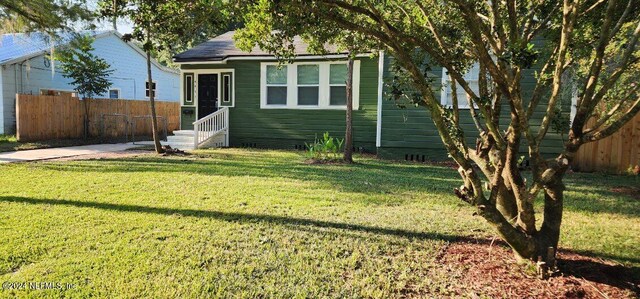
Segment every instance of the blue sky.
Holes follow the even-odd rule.
[[[132,31],[132,27],[131,22],[127,21],[129,20],[120,19],[117,23],[117,30],[121,33],[126,34],[124,33],[129,33]],[[109,30],[113,29],[112,23],[110,21],[106,21],[100,22],[96,21],[95,24],[98,28],[98,30]],[[90,9],[97,9],[97,0],[90,0],[86,3]]]
[[[131,23],[126,20],[119,20],[116,25],[117,25],[117,29],[121,34],[129,33],[132,31],[132,27]],[[112,23],[110,22],[99,22],[95,24],[98,26],[98,30],[109,30],[113,29]]]

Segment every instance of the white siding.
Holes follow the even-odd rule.
[[[45,65],[45,56],[41,55],[30,59],[24,63],[3,66],[0,81],[2,100],[2,106],[0,110],[0,116],[3,120],[0,125],[0,134],[15,134],[15,93],[39,94],[41,89],[73,90],[75,88],[69,84],[71,80],[63,77],[58,67],[52,74],[51,68]],[[113,84],[112,88],[121,89],[120,97],[126,99],[145,100],[145,84],[147,76],[146,65],[146,58],[114,34],[110,34],[99,38],[94,42],[95,54],[108,62],[114,71],[110,78]],[[152,64],[152,76],[157,85],[157,100],[179,102],[179,74],[163,70]],[[100,96],[108,99],[108,92]]]
[[[112,87],[121,89],[121,98],[145,100],[145,84],[147,76],[146,58],[127,44],[114,35],[110,35],[97,39],[94,43],[95,53],[107,61],[115,72],[111,75]],[[179,75],[176,73],[167,72],[152,64],[152,78],[157,84],[157,99],[165,101],[179,101]],[[103,96],[108,97],[107,92]]]
[[[4,134],[5,129],[4,128],[4,100],[3,100],[1,101],[0,102],[0,134]],[[0,69],[0,99],[4,99],[3,94],[3,72],[1,67]]]

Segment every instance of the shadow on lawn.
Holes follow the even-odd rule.
[[[76,201],[60,199],[40,199],[21,197],[0,196],[0,202],[19,203],[38,205],[58,205],[85,208],[90,208],[115,211],[165,215],[177,215],[201,218],[208,218],[231,222],[258,222],[305,227],[326,228],[340,229],[345,230],[416,239],[440,240],[453,242],[458,241],[464,241],[468,242],[476,239],[468,237],[436,233],[418,232],[400,229],[395,229],[337,222],[263,214],[258,214],[214,211],[206,210],[164,208],[135,205],[103,203],[99,202],[81,201]]]
[[[220,156],[206,159],[181,159],[156,157],[124,158],[115,160],[87,161],[71,163],[49,162],[36,166],[58,171],[97,172],[113,173],[124,172],[190,173],[200,175],[249,177],[282,178],[312,182],[328,187],[350,192],[356,192],[369,194],[376,193],[405,192],[427,192],[452,195],[453,188],[459,184],[455,170],[446,168],[427,165],[390,163],[380,161],[361,163],[350,165],[310,165],[302,163],[298,156],[286,163],[280,162],[284,159],[271,159],[263,157],[234,157],[228,160]]]
[[[487,239],[436,233],[404,230],[328,221],[263,214],[228,212],[188,209],[178,209],[120,204],[51,199],[40,199],[21,197],[0,196],[0,202],[19,203],[37,205],[57,205],[84,208],[88,208],[126,212],[166,215],[179,215],[192,217],[216,219],[231,222],[258,222],[289,226],[294,226],[307,229],[320,228],[327,228],[407,238],[412,239],[439,240],[451,242],[461,242],[472,243],[490,247],[494,242]],[[638,292],[637,281],[640,274],[640,268],[631,266],[615,265],[600,262],[595,258],[586,258],[586,256],[611,258],[634,263],[640,263],[640,259],[612,256],[605,256],[591,252],[585,252],[566,250],[561,250],[559,265],[564,274],[568,274],[591,281],[602,283]],[[502,241],[495,243],[507,247],[506,243]]]
[[[425,192],[432,195],[449,196],[451,200],[455,200],[452,190],[461,184],[456,171],[447,167],[410,163],[403,163],[375,160],[365,160],[361,163],[350,165],[308,165],[301,162],[302,156],[295,154],[288,158],[268,156],[268,152],[236,154],[220,153],[200,155],[196,158],[179,159],[175,158],[151,157],[125,158],[113,160],[87,161],[72,163],[44,163],[37,166],[58,171],[101,172],[128,172],[189,173],[201,175],[280,178],[313,182],[327,188],[333,188],[343,191],[370,194],[412,192]],[[623,184],[633,185],[635,178],[597,174],[576,174],[568,175],[565,181],[568,187],[567,192],[589,193],[597,196],[584,197],[567,194],[565,201],[566,210],[581,212],[602,213],[609,213],[634,217],[640,217],[640,202],[628,196],[611,192],[610,188]],[[597,185],[593,184],[594,180],[598,181]]]
[[[622,289],[626,289],[631,291],[640,297],[640,267],[617,265],[601,262],[593,258],[598,255],[591,255],[589,253],[567,250],[561,250],[567,253],[567,256],[559,258],[558,266],[564,274],[582,278],[589,281],[610,285]],[[633,259],[633,262],[640,263],[640,259]],[[575,256],[576,253],[585,256]],[[584,257],[591,256],[591,258]]]

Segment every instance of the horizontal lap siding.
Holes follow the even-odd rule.
[[[14,134],[16,126],[15,107],[16,93],[39,95],[40,89],[73,90],[72,80],[63,76],[62,69],[57,61],[57,66],[52,70],[50,65],[45,64],[45,54],[31,58],[22,63],[7,65],[3,66],[2,77],[2,93],[0,93],[4,113],[0,115],[4,124],[4,130],[0,130],[0,133]],[[109,77],[113,89],[120,89],[120,99],[148,100],[145,96],[145,84],[147,77],[146,57],[142,55],[114,34],[110,34],[96,39],[93,44],[94,49],[93,53],[107,62],[113,72]],[[179,97],[179,74],[158,68],[155,64],[152,64],[152,71],[153,79],[157,84],[157,100],[178,102]],[[95,98],[109,98],[109,92],[99,95]]]
[[[420,157],[418,160],[422,160],[422,155],[424,155],[426,160],[441,160],[446,158],[446,153],[439,135],[426,107],[415,107],[408,103],[403,103],[407,108],[401,108],[394,101],[385,99],[382,104],[382,115],[381,146],[378,150],[380,157],[395,159],[411,159],[412,155]],[[433,68],[430,74],[438,83],[441,80],[442,68]],[[385,59],[385,72],[384,77],[389,78],[393,75],[390,70],[390,58]],[[461,118],[462,123],[468,123],[472,125],[471,119]]]
[[[441,139],[426,107],[415,107],[404,102],[406,108],[400,108],[394,101],[384,99],[383,103],[381,147],[377,150],[381,157],[393,159],[411,159],[411,155],[414,155],[414,160],[422,160],[422,154],[426,160],[442,160],[448,158]],[[460,109],[460,122],[465,134],[467,144],[474,148],[478,132],[468,109]],[[545,140],[541,143],[541,149],[544,155],[548,156],[559,153],[562,148],[562,137],[550,129]],[[522,85],[522,94],[525,99],[530,98],[535,86],[534,70],[525,70]],[[442,67],[433,67],[430,74],[433,79],[436,98],[440,102],[440,83],[442,79]],[[545,111],[546,107],[544,98],[543,103],[538,106],[533,115],[531,130],[536,133]],[[501,127],[504,131],[510,122],[509,107],[506,103],[502,108],[500,120]],[[385,78],[391,78],[390,66],[391,60],[387,57],[385,61]],[[563,108],[563,112],[569,112],[569,103],[565,101]],[[526,145],[524,141],[521,150],[526,156]]]
[[[146,99],[146,91],[145,84],[147,80],[147,70],[146,57],[142,55],[121,39],[115,35],[107,35],[94,41],[93,45],[95,49],[94,54],[103,59],[110,64],[113,72],[110,77],[112,84],[111,88],[115,88],[120,89],[120,98],[142,100]],[[177,102],[180,97],[180,78],[178,74],[161,69],[156,64],[152,64],[152,80],[156,82],[156,100],[164,101]],[[105,93],[96,97],[108,98],[109,94]]]
[[[328,131],[334,137],[343,138],[345,133],[345,110],[308,110],[286,109],[260,109],[260,61],[231,61],[226,64],[201,66],[183,66],[185,73],[187,68],[214,68],[235,69],[235,107],[230,108],[230,145],[235,147],[250,146],[269,148],[294,148],[312,142],[316,136],[321,137],[323,133]],[[369,152],[375,152],[377,95],[377,61],[370,59],[361,59],[360,105],[359,110],[353,112],[353,124],[354,144],[356,148],[362,147]]]

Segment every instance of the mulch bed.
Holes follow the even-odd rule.
[[[460,275],[459,283],[456,287],[457,296],[476,298],[634,298],[640,297],[640,289],[639,268],[630,268],[613,262],[561,250],[558,257],[558,263],[561,273],[546,280],[539,279],[535,274],[535,269],[522,264],[518,264],[509,248],[501,242],[491,243],[490,239],[476,242],[470,241],[452,243],[442,252],[440,260],[446,269]]]

